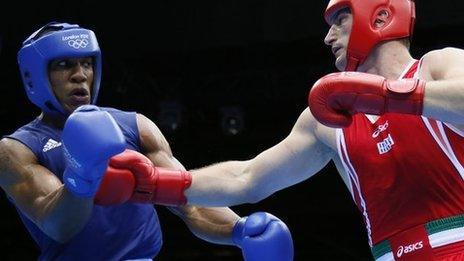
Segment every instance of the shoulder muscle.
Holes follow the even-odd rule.
[[[439,80],[457,78],[462,78],[464,75],[464,50],[456,48],[448,47],[442,49],[436,50],[429,52],[423,56],[422,61],[421,76],[426,80]]]

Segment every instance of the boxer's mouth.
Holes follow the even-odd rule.
[[[341,49],[343,48],[336,46],[335,46],[333,47],[332,48],[332,52],[334,55]]]
[[[70,97],[72,105],[76,105],[75,106],[79,105],[88,104],[90,100],[90,96],[88,90],[84,88],[76,88],[70,92]]]

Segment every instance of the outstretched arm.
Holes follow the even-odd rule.
[[[251,160],[243,161],[230,161],[216,164],[203,168],[191,171],[192,175],[192,185],[184,192],[189,203],[210,206],[229,206],[260,201],[277,191],[302,181],[312,176],[325,166],[330,160],[333,154],[332,150],[320,141],[316,135],[316,130],[319,126],[307,108],[300,116],[291,132],[283,141],[259,154]]]
[[[186,205],[181,207],[170,207],[169,209],[183,220],[192,232],[198,237],[210,242],[221,244],[233,244],[231,237],[232,231],[235,224],[240,217],[228,208],[205,208]],[[137,121],[143,155],[144,154],[153,162],[155,166],[170,169],[185,170],[184,166],[173,156],[169,145],[162,133],[153,122],[144,116],[139,114],[137,117]]]
[[[293,260],[293,244],[290,231],[282,221],[267,213],[259,212],[240,219],[234,212],[227,208],[208,208],[185,205],[186,199],[183,191],[190,185],[191,175],[173,156],[167,142],[155,124],[142,115],[137,115],[137,122],[139,130],[141,149],[146,155],[131,150],[127,150],[111,159],[110,164],[96,198],[97,204],[120,204],[127,201],[141,203],[152,203],[173,206],[181,206],[176,208],[171,207],[170,210],[182,218],[189,228],[196,236],[212,243],[236,245],[241,248],[245,259],[250,261],[259,260],[275,260],[282,261]]]

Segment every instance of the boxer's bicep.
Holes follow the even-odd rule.
[[[185,169],[182,165],[173,155],[169,144],[164,136],[160,130],[153,121],[144,116],[140,114],[137,114],[137,124],[139,132],[140,145],[142,150],[141,152],[149,158],[153,162],[155,166],[160,167],[175,169]]]
[[[262,186],[273,186],[263,190],[276,191],[300,182],[312,176],[325,166],[330,160],[332,156],[332,151],[315,136],[315,129],[318,123],[309,115],[309,110],[305,110],[300,116],[291,132],[283,141],[258,155],[253,161],[251,168],[263,169],[259,172],[265,173],[264,179],[259,182]]]
[[[422,78],[428,81],[433,80],[431,81],[456,80],[464,80],[464,50],[456,48],[446,48],[438,50],[432,51],[426,54],[423,59],[421,73],[421,78]]]
[[[428,82],[426,86],[424,104],[424,115],[434,115],[436,119],[447,123],[453,126],[460,131],[464,131],[464,127],[462,115],[463,108],[462,103],[462,99],[464,96],[464,50],[456,48],[445,48],[427,53],[423,59],[420,74],[420,78],[424,79]]]

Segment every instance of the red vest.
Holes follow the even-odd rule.
[[[370,241],[371,246],[391,237],[398,233],[421,224],[446,217],[459,215],[464,213],[464,135],[453,127],[442,122],[423,117],[404,114],[387,113],[381,116],[373,123],[363,114],[354,115],[352,124],[347,128],[337,130],[338,153],[341,158],[352,187],[352,195],[358,207],[363,214]],[[402,78],[413,78],[418,68],[417,60],[406,72]]]

